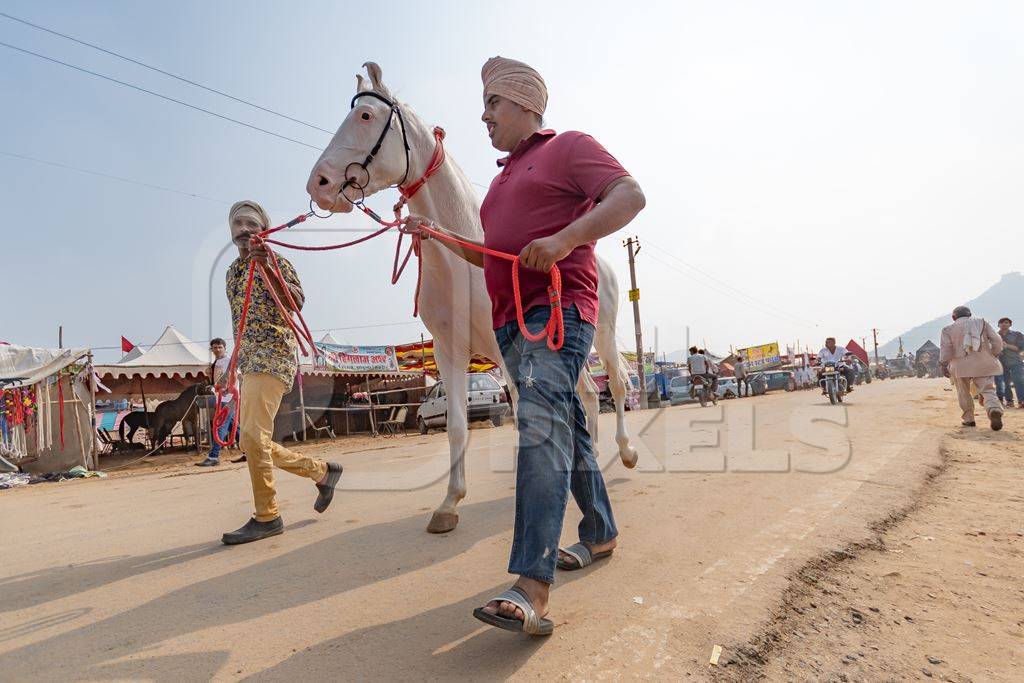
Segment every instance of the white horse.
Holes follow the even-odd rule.
[[[469,264],[432,239],[421,243],[422,282],[418,303],[423,322],[434,337],[435,360],[448,394],[447,428],[451,461],[448,491],[443,503],[435,510],[427,530],[433,533],[451,532],[458,523],[457,505],[466,495],[464,456],[468,440],[466,371],[474,353],[494,360],[506,371],[492,328],[491,305],[481,269]],[[353,106],[311,172],[306,190],[321,209],[344,213],[354,210],[353,202],[394,186],[410,184],[423,177],[435,148],[433,131],[406,105],[397,101],[383,82],[381,68],[373,62],[364,64],[370,80],[357,75],[357,91]],[[449,155],[441,167],[409,201],[409,210],[469,239],[483,240],[479,200],[469,180]],[[619,295],[618,283],[610,266],[598,256],[599,310],[594,346],[607,372],[617,414],[616,440],[621,461],[629,468],[636,466],[637,452],[630,446],[623,415],[629,372],[618,350],[615,335]],[[599,406],[598,389],[585,366],[576,385],[586,410],[588,428],[596,450]],[[515,401],[515,386],[509,385]]]

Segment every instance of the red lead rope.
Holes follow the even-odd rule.
[[[254,260],[250,260],[243,304],[238,327],[235,337],[236,342],[231,355],[227,372],[227,387],[214,386],[217,402],[212,423],[212,438],[222,447],[230,446],[236,440],[241,406],[237,382],[237,372],[238,356],[246,326],[255,276],[258,271],[265,288],[273,299],[279,311],[295,336],[303,355],[308,356],[307,348],[315,354],[317,351],[310,331],[289,289],[275,254],[269,249],[270,270]],[[231,432],[226,441],[219,437],[220,428],[229,420],[230,405],[221,402],[225,393],[230,394],[235,402],[236,413]],[[277,227],[266,230],[251,238],[253,246],[263,242],[266,236],[305,221],[310,215],[305,214]],[[281,301],[274,288],[273,282],[277,283],[285,294],[285,302]],[[292,317],[293,311],[298,323]]]
[[[524,306],[520,289],[519,270],[519,256],[491,249],[445,234],[426,226],[420,226],[419,230],[428,233],[434,238],[458,245],[476,252],[502,259],[511,262],[513,294],[517,320],[521,334],[530,341],[540,341],[546,337],[548,349],[559,352],[564,342],[564,323],[561,305],[562,282],[558,266],[553,264],[550,274],[550,284],[548,288],[548,295],[551,314],[545,327],[536,334],[530,332],[526,324],[524,314]],[[419,237],[414,235],[414,242],[418,242]]]
[[[271,270],[250,260],[243,306],[227,373],[228,387],[215,386],[217,405],[213,420],[213,439],[224,448],[236,440],[241,408],[236,376],[238,356],[245,329],[256,270],[282,315],[295,335],[303,355],[308,355],[304,341],[314,354],[318,353],[310,331],[289,290],[274,253],[269,249]],[[561,276],[557,265],[551,266],[548,296],[551,313],[546,326],[536,334],[530,332],[525,321],[524,306],[520,289],[519,256],[484,247],[421,225],[419,230],[435,238],[480,253],[511,262],[513,291],[518,326],[523,336],[532,342],[546,339],[549,350],[560,351],[564,342],[564,320],[561,306],[562,290]],[[434,130],[435,150],[422,177],[407,187],[399,187],[401,198],[394,208],[395,221],[384,221],[377,213],[360,203],[354,205],[380,225],[381,229],[353,241],[333,245],[307,246],[266,239],[270,235],[305,221],[313,212],[301,215],[289,222],[262,232],[252,238],[254,244],[263,243],[303,251],[324,251],[346,248],[365,242],[401,225],[401,210],[445,161],[444,130],[437,126]],[[414,315],[418,315],[418,302],[422,278],[421,236],[413,233],[412,242],[403,260],[401,251],[404,235],[402,231],[397,242],[392,274],[392,284],[397,283],[414,252],[418,258],[418,272],[415,296]],[[231,434],[225,442],[219,436],[220,427],[228,420],[230,408],[220,401],[226,391],[236,402],[236,414]],[[272,278],[279,284],[286,297],[286,302],[281,301],[271,283]],[[293,311],[298,323],[292,317]]]

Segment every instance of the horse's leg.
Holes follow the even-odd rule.
[[[599,324],[595,337],[595,346],[604,367],[607,371],[609,387],[615,403],[616,419],[616,440],[620,458],[625,466],[629,468],[635,467],[638,457],[637,451],[630,445],[628,432],[625,423],[625,402],[628,384],[628,372],[618,350],[614,334],[614,328],[609,329]]]
[[[469,361],[469,352],[464,350],[447,348],[435,343],[435,358],[439,373],[446,389],[447,399],[446,425],[450,451],[450,468],[447,494],[441,505],[434,512],[426,530],[431,533],[445,533],[455,529],[459,519],[456,507],[466,494],[465,463],[464,459],[468,438],[466,371]]]
[[[584,366],[578,379],[577,390],[587,415],[587,427],[596,457],[598,452],[598,428],[599,406],[599,393],[598,388],[590,374],[588,368]]]

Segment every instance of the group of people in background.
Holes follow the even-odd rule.
[[[953,323],[942,329],[939,362],[945,376],[949,377],[956,387],[962,414],[962,426],[975,427],[975,397],[986,410],[993,431],[1002,430],[1004,408],[1012,406],[1013,402],[1010,385],[1014,385],[1020,406],[1021,390],[1024,386],[1021,350],[1024,345],[1024,334],[1011,330],[1012,321],[1005,316],[998,321],[998,332],[984,319],[974,318],[968,306],[957,306],[952,313]]]

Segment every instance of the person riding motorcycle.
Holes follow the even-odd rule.
[[[854,370],[847,362],[845,358],[849,352],[843,347],[837,346],[835,338],[830,337],[825,340],[825,347],[820,350],[818,354],[818,360],[819,364],[818,373],[819,384],[821,379],[821,372],[828,363],[834,363],[837,369],[847,381],[847,388],[846,393],[852,393],[855,380]]]
[[[695,346],[689,348],[689,356],[687,362],[691,378],[690,395],[695,398],[698,385],[693,379],[699,377],[704,381],[710,383],[713,391],[717,381],[712,372],[712,368],[713,364],[708,357]]]
[[[704,349],[699,349],[699,353],[703,355],[707,359],[708,367],[708,376],[711,380],[713,393],[717,394],[718,385],[719,383],[720,369],[717,363],[713,360],[711,355]]]

